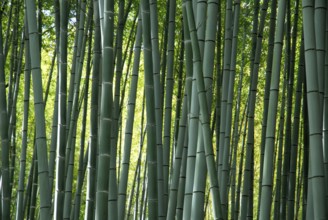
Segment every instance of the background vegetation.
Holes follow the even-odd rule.
[[[220,219],[328,219],[328,76],[328,23],[327,4],[325,0],[162,0],[78,0],[74,1],[60,0],[2,0],[0,6],[0,213],[0,219]]]

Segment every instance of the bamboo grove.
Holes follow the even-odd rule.
[[[323,0],[87,0],[1,0],[0,8],[0,220],[17,219],[85,219],[110,220],[135,219],[217,219],[221,220],[254,219],[328,219],[328,52],[328,3]]]

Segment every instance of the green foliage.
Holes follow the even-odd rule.
[[[65,211],[74,219],[91,219],[95,216],[116,218],[114,214],[129,219],[160,219],[177,217],[211,219],[275,218],[274,208],[281,211],[280,218],[306,216],[310,219],[327,217],[323,207],[327,197],[327,144],[327,84],[325,68],[327,37],[325,16],[327,10],[325,1],[278,1],[279,7],[272,1],[232,1],[132,0],[118,1],[88,0],[22,1],[2,1],[0,13],[2,41],[0,47],[0,143],[1,211],[2,219],[17,218],[18,195],[24,195],[23,217],[29,218],[33,198],[36,202],[34,217],[47,218]],[[24,172],[24,192],[20,194],[19,186],[23,145],[24,93],[26,76],[23,71],[32,72],[28,109],[26,168]],[[60,7],[65,2],[69,6],[66,13],[67,33],[60,27]],[[80,183],[82,191],[79,216],[74,216],[75,196]],[[78,182],[78,167],[84,155],[86,172],[82,176],[82,182]],[[39,174],[33,176],[32,164],[37,153]],[[49,181],[48,169],[52,164],[56,173],[54,182]],[[142,31],[141,47],[136,48],[138,25]],[[37,182],[38,197],[32,198],[32,182]],[[87,105],[86,125],[82,121],[82,108]],[[133,113],[129,95],[135,91]],[[67,63],[59,61],[67,49]],[[60,81],[59,76],[66,67],[66,76]],[[57,141],[61,141],[64,151],[61,155]],[[60,180],[69,181],[61,187],[56,186]],[[23,45],[29,41],[31,53]],[[57,200],[59,190],[65,200]],[[27,70],[28,59],[32,61],[31,69]],[[80,158],[81,140],[85,145]],[[124,3],[124,13],[118,11]],[[142,50],[139,61],[136,52]],[[82,98],[85,93],[87,97],[87,104]],[[62,83],[62,91],[55,90]],[[305,47],[305,60],[301,57]],[[58,149],[52,153],[51,145]],[[278,16],[274,14],[276,9],[280,10]],[[88,81],[88,91],[83,90]],[[126,178],[127,188],[122,187]],[[119,40],[122,27],[122,43]],[[61,130],[65,136],[58,137]],[[172,4],[175,12],[169,11]],[[91,26],[87,30],[88,18]],[[81,139],[85,129],[85,140]],[[279,158],[278,145],[282,153]],[[124,155],[130,155],[125,162]],[[55,155],[56,160],[48,160]],[[279,127],[280,118],[283,126]]]

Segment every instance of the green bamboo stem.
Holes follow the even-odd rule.
[[[307,213],[308,193],[308,189],[309,159],[309,128],[308,107],[308,99],[305,91],[307,90],[307,83],[305,79],[305,77],[304,80],[304,86],[302,96],[303,100],[302,111],[302,116],[304,125],[303,130],[303,135],[302,139],[303,143],[303,182],[302,205],[302,219],[306,219]],[[304,77],[306,76],[304,73]]]
[[[286,213],[288,190],[288,174],[290,162],[291,140],[291,126],[292,102],[293,96],[292,92],[294,89],[294,70],[291,69],[292,62],[292,58],[291,43],[291,4],[290,0],[288,0],[286,4],[286,34],[285,39],[286,37],[285,54],[285,66],[284,71],[286,75],[287,84],[286,105],[286,121],[285,130],[284,137],[285,135],[284,144],[284,150],[283,154],[284,154],[282,171],[281,184],[281,204],[280,219],[285,220],[286,218]]]
[[[243,129],[243,134],[241,150],[241,154],[238,171],[237,187],[236,192],[236,202],[235,209],[230,211],[234,212],[233,213],[235,219],[237,219],[239,218],[240,208],[240,194],[242,193],[241,190],[242,179],[244,163],[244,159],[246,145],[247,131],[248,120],[245,120],[244,126]],[[244,110],[242,122],[246,116],[246,110],[248,109],[247,105]],[[240,131],[242,128],[241,126]]]
[[[282,205],[282,177],[283,149],[283,145],[285,137],[284,131],[285,123],[285,117],[286,95],[286,89],[287,85],[286,72],[285,73],[281,102],[279,118],[278,132],[277,139],[277,145],[276,143],[278,149],[275,153],[275,155],[276,159],[277,157],[275,173],[276,171],[275,180],[275,189],[273,219],[279,219],[281,216],[280,210]]]
[[[16,66],[18,47],[18,37],[19,33],[18,24],[18,17],[19,6],[20,6],[19,2],[13,1],[14,7],[14,13],[13,11],[14,20],[12,24],[12,28],[11,47],[10,57],[9,78],[8,82],[9,86],[8,91],[8,96],[7,101],[8,99],[8,105],[7,107],[8,115],[10,118],[13,104],[14,104],[14,94],[15,86],[17,75]],[[9,134],[11,148],[13,148],[11,139],[10,135],[12,134]]]
[[[170,187],[169,198],[168,202],[167,219],[171,219],[175,217],[176,215],[176,211],[178,195],[181,192],[179,188],[179,178],[181,171],[182,162],[185,137],[187,134],[187,128],[186,130],[187,124],[187,97],[185,94],[184,98],[182,110],[181,118],[179,122],[179,130],[176,150],[174,156],[173,173],[171,177]]]
[[[226,120],[226,114],[227,110],[226,110],[228,95],[229,82],[230,78],[229,76],[231,57],[232,35],[233,32],[232,27],[232,0],[226,2],[225,24],[224,47],[223,67],[222,82],[222,90],[220,108],[220,121],[219,138],[219,142],[218,163],[217,161],[218,167],[218,176],[221,177],[222,167],[223,163],[224,147],[224,143]],[[219,192],[222,194],[222,191]]]
[[[211,108],[212,102],[212,83],[214,64],[214,59],[211,58],[214,56],[216,29],[217,5],[217,1],[210,1],[206,6],[206,2],[202,1],[197,1],[197,32],[198,40],[201,52],[201,56],[203,61],[203,71],[207,102],[209,108]],[[206,181],[206,176],[207,172],[204,172],[206,166],[205,159],[204,142],[201,130],[199,128],[198,133],[198,137],[195,173],[193,192],[192,209],[191,216],[195,219],[202,219],[204,215],[204,209],[200,209],[195,207],[204,207],[204,201]],[[205,14],[206,8],[207,6],[208,13],[206,23],[205,20]],[[206,24],[206,29],[205,26],[205,22]],[[209,116],[210,118],[210,111]]]
[[[0,17],[0,31],[1,29],[0,36],[0,101],[1,99],[0,106],[0,119],[1,123],[0,124],[1,150],[1,191],[2,219],[10,219],[10,211],[9,178],[9,144],[8,129],[9,123],[7,109],[7,105],[5,75],[5,61],[3,52],[2,23],[2,18],[3,14],[1,12]]]
[[[301,51],[300,52],[299,66],[297,80],[295,100],[294,111],[294,117],[292,137],[291,155],[289,175],[289,189],[288,193],[287,212],[287,219],[294,219],[295,214],[297,216],[297,212],[295,213],[295,196],[296,180],[297,176],[296,175],[296,170],[298,166],[299,171],[301,167],[296,164],[300,162],[298,155],[301,155],[300,146],[301,148],[301,143],[299,142],[300,124],[301,103],[302,93],[302,86],[304,79],[304,43],[302,39]]]
[[[28,49],[29,45],[28,46],[28,41],[25,36],[24,38],[25,42],[24,47],[25,45],[25,60],[27,60],[27,62],[25,62],[24,83],[24,112],[22,130],[22,147],[20,159],[19,177],[17,201],[16,212],[16,220],[18,220],[23,219],[24,215],[23,209],[24,193],[25,174],[26,166],[26,160],[28,132],[28,126],[29,108],[30,86],[30,62],[28,61],[29,57],[28,53],[29,53]],[[27,33],[27,24],[25,27],[25,33]]]
[[[81,98],[83,103],[82,122],[82,127],[80,141],[80,152],[78,168],[78,173],[76,187],[74,202],[74,205],[71,211],[71,216],[73,215],[73,218],[71,217],[71,219],[80,219],[81,201],[81,196],[82,188],[84,180],[85,173],[84,164],[88,157],[87,156],[87,152],[85,157],[84,155],[86,130],[88,102],[88,96],[91,67],[91,61],[92,35],[93,37],[92,32],[93,27],[91,24],[88,30],[88,51],[86,71],[85,82],[84,86],[83,95]],[[93,11],[91,3],[90,7]]]
[[[29,219],[34,220],[35,218],[36,206],[37,200],[36,196],[37,197],[38,179],[38,165],[37,152],[35,148],[34,153],[34,155],[32,163],[34,163],[32,173],[31,171],[32,179],[31,186],[30,199],[28,208],[29,210],[27,215]],[[35,147],[35,144],[34,145]]]
[[[99,14],[98,1],[96,0],[93,3],[94,25],[94,34],[93,57],[92,84],[91,95],[90,122],[90,138],[89,136],[90,143],[88,151],[88,162],[87,189],[86,197],[85,214],[85,220],[91,220],[94,218],[95,204],[95,196],[96,184],[94,180],[96,179],[96,159],[97,147],[98,123],[98,97],[99,92],[98,90],[99,78],[101,55],[101,43]]]
[[[87,30],[93,16],[89,16],[92,12],[92,10],[88,9],[88,14],[86,12],[87,5],[86,0],[83,0],[80,5],[82,13],[80,13],[78,28],[78,30],[76,33],[77,43],[75,51],[76,51],[76,59],[74,60],[72,65],[75,66],[74,76],[71,80],[68,101],[68,109],[66,113],[67,115],[66,128],[67,132],[65,154],[64,153],[65,159],[64,157],[65,167],[64,166],[65,179],[67,176],[67,172],[71,153],[75,151],[72,150],[73,146],[73,138],[75,131],[77,122],[78,114],[78,103],[80,95],[80,85],[85,54],[86,36]],[[86,14],[87,14],[87,24],[85,24],[85,20]],[[72,85],[72,80],[74,81]],[[71,93],[72,95],[72,100],[71,97]]]
[[[32,160],[28,177],[26,187],[26,192],[24,197],[23,206],[23,211],[24,215],[29,216],[29,210],[30,205],[29,204],[31,200],[32,184],[33,179],[34,165],[34,160],[36,156],[36,151],[34,148],[33,151]]]
[[[158,186],[158,170],[157,137],[157,133],[156,120],[155,105],[156,107],[155,99],[154,82],[155,74],[153,74],[153,64],[154,66],[153,60],[151,38],[150,6],[148,0],[142,0],[141,3],[142,25],[143,34],[144,56],[144,66],[145,82],[144,82],[146,101],[147,125],[147,156],[148,178],[147,182],[148,202],[148,215],[149,219],[156,219],[159,217],[158,210]]]
[[[215,80],[217,87],[216,85],[215,94],[216,98],[215,105],[215,133],[216,139],[215,143],[216,151],[216,157],[217,167],[219,163],[219,159],[220,151],[219,153],[220,147],[220,139],[219,141],[220,133],[220,126],[221,118],[219,112],[221,112],[221,105],[222,85],[222,75],[221,58],[222,60],[221,51],[221,46],[222,42],[221,37],[222,39],[221,28],[222,30],[221,19],[222,15],[221,10],[221,0],[219,0],[218,3],[218,10],[217,27],[216,27],[218,31],[217,30],[216,50],[217,54],[216,59],[216,80]]]
[[[144,195],[143,196],[144,190],[144,186],[140,191],[140,185],[143,183],[145,183],[145,181],[142,182],[141,173],[142,154],[142,150],[144,143],[146,132],[147,131],[144,127],[144,122],[145,116],[144,111],[145,113],[145,90],[143,90],[142,101],[141,121],[140,130],[139,152],[139,157],[137,162],[137,166],[141,166],[140,167],[138,175],[138,181],[137,186],[136,193],[135,210],[133,219],[135,220],[139,218],[139,214],[141,217],[142,211],[142,207]],[[144,174],[143,178],[147,177],[146,176],[146,172],[147,168],[145,165],[144,168],[143,174]],[[140,207],[140,215],[139,212],[139,205]],[[133,197],[131,193],[131,200],[132,198]],[[140,206],[139,203],[139,197],[140,199]],[[140,193],[141,190],[141,195]],[[130,204],[133,202],[129,203]]]
[[[324,164],[325,172],[326,188],[326,192],[328,192],[328,145],[328,85],[328,77],[324,77],[325,82],[324,83],[324,110],[323,114],[324,116],[323,121],[324,119],[323,124],[324,152]],[[325,50],[328,51],[328,13],[326,13],[326,17],[325,40]],[[325,76],[327,75],[328,71],[328,53],[325,53]],[[328,196],[326,196],[327,198],[328,200]]]
[[[9,50],[11,46],[12,45],[8,43],[11,41],[12,35],[11,29],[10,27],[12,24],[13,13],[13,9],[15,5],[14,3],[10,4],[9,12],[7,14],[8,17],[6,31],[5,37],[5,41],[3,45],[3,51],[2,51],[4,55],[4,60],[6,60]]]
[[[114,1],[105,1],[102,8],[102,1],[99,1],[100,5],[99,10],[99,15],[104,17],[103,21],[100,19],[100,25],[102,32],[102,79],[100,113],[99,138],[99,151],[98,160],[97,177],[96,200],[96,218],[109,218],[107,217],[117,218],[117,212],[108,214],[108,188],[109,174],[108,170],[110,163],[110,144],[112,121],[113,117],[112,113],[113,103],[113,86],[114,64],[113,34],[114,30]]]
[[[165,206],[163,211],[164,211],[166,217],[168,204],[169,168],[169,164],[171,141],[172,114],[172,101],[174,85],[174,56],[175,30],[176,4],[176,0],[170,0],[169,5],[169,11],[168,34],[167,55],[166,59],[167,61],[166,65],[167,71],[166,78],[165,107],[164,114],[165,112],[164,121],[164,125],[163,148],[163,193],[164,195],[163,202]]]
[[[313,1],[308,1],[302,0],[302,12],[304,21],[303,26],[304,34],[305,60],[307,89],[309,126],[309,161],[308,186],[309,188],[307,197],[309,202],[307,206],[307,218],[323,219],[327,218],[325,206],[325,184],[323,163],[322,138],[322,104],[320,96],[320,82],[320,76],[321,72],[318,72],[317,59],[316,48],[315,31],[314,18]],[[313,217],[311,213],[313,208]],[[320,45],[320,40],[317,45]]]
[[[67,78],[67,47],[68,35],[67,31],[68,21],[68,2],[65,0],[59,1],[60,13],[60,25],[59,44],[58,68],[59,66],[58,73],[59,80],[58,83],[58,113],[57,148],[56,153],[57,157],[56,162],[56,188],[54,204],[54,216],[57,220],[57,218],[62,218],[63,216],[64,191],[65,187],[65,175],[64,177],[65,169],[65,158],[66,136],[66,114]]]
[[[177,199],[176,212],[176,218],[179,220],[181,220],[183,216],[183,212],[184,196],[185,187],[186,179],[186,173],[187,161],[188,143],[188,131],[186,131],[183,145],[182,159],[181,164],[181,169],[179,177],[179,182]]]
[[[197,84],[198,96],[200,108],[200,120],[202,127],[204,138],[205,153],[207,169],[209,174],[212,199],[213,199],[212,204],[214,216],[215,219],[224,219],[223,211],[221,208],[220,196],[219,189],[217,172],[213,153],[211,133],[209,121],[209,114],[208,116],[209,109],[207,104],[205,87],[204,84],[204,80],[202,74],[202,64],[196,31],[194,15],[192,10],[192,6],[190,1],[184,1],[185,7],[182,9],[186,10],[188,19],[188,24],[190,31],[191,38],[193,51],[193,57],[195,68],[195,72]]]
[[[270,93],[269,104],[267,125],[266,132],[265,147],[263,164],[261,192],[260,209],[259,220],[270,218],[272,197],[273,177],[273,157],[275,137],[278,98],[279,88],[280,75],[281,59],[283,39],[284,29],[284,25],[286,6],[286,1],[282,0],[278,3],[277,30],[275,35],[275,39],[273,59],[272,74],[271,78]]]
[[[128,102],[127,113],[128,117],[126,121],[125,132],[124,148],[122,162],[122,166],[120,175],[120,179],[118,195],[118,209],[121,210],[118,214],[119,219],[123,219],[125,215],[125,210],[126,196],[127,188],[128,174],[130,163],[131,147],[133,135],[133,128],[135,112],[135,107],[137,95],[137,88],[139,71],[140,57],[141,49],[142,31],[141,16],[140,14],[137,28],[137,32],[136,41],[134,47],[134,55],[133,68],[131,76],[131,82],[129,95]]]
[[[325,70],[324,71],[325,55],[325,36],[326,16],[327,2],[323,0],[317,0],[314,4],[314,19],[315,39],[316,55],[317,59],[318,83],[319,88],[320,104],[321,108],[323,108],[324,92],[324,78],[325,78],[324,74]]]
[[[123,27],[124,5],[124,0],[118,2],[118,13],[117,30],[114,48],[114,61],[116,58],[115,65],[116,65],[115,78],[114,94],[113,103],[113,115],[112,128],[110,149],[110,153],[111,157],[110,161],[109,178],[109,186],[108,205],[109,213],[112,213],[113,219],[116,219],[118,215],[118,197],[117,174],[117,145],[120,123],[119,121],[121,109],[120,108],[120,96],[123,66],[122,65],[122,53],[123,35],[124,25]]]
[[[188,114],[190,115],[188,118],[189,122],[188,127],[188,146],[186,174],[186,182],[184,195],[183,218],[186,219],[190,219],[191,217],[192,196],[195,176],[195,167],[197,150],[197,146],[199,125],[199,101],[197,97],[197,93],[196,74],[194,58],[192,47],[192,44],[190,38],[191,32],[190,28],[188,24],[188,17],[187,12],[184,8],[183,12],[184,32],[189,34],[185,34],[185,41],[189,41],[189,45],[186,44],[186,65],[190,58],[193,62],[188,64],[192,65],[192,69],[186,69],[187,73],[187,82],[188,90],[185,92],[190,95],[188,95]],[[182,7],[185,8],[185,3]],[[181,153],[182,155],[182,148]],[[188,67],[188,65],[185,66]]]
[[[266,75],[263,106],[262,123],[261,141],[260,146],[261,146],[260,155],[260,175],[258,183],[259,187],[258,194],[258,201],[260,201],[261,193],[262,176],[263,170],[264,151],[265,147],[266,128],[267,126],[268,108],[269,102],[270,86],[271,82],[272,68],[273,60],[274,40],[275,26],[277,18],[276,19],[277,11],[277,0],[272,0],[270,7],[272,10],[270,14],[269,34],[268,45],[268,51],[266,59],[266,71],[265,69]],[[258,211],[260,206],[260,202],[258,202]],[[258,213],[258,219],[259,217],[259,211]]]
[[[39,40],[36,22],[35,7],[35,1],[27,1],[26,4],[27,17],[29,34],[30,44],[31,68],[33,82],[34,98],[34,102],[35,114],[39,116],[36,119],[36,143],[38,159],[38,168],[40,199],[40,215],[41,219],[48,219],[50,216],[50,202],[51,198],[49,186],[49,177],[48,168],[47,149],[45,123],[45,116],[43,99],[41,70],[40,67],[40,59]]]
[[[152,59],[153,65],[152,64],[153,72],[154,99],[155,117],[156,140],[157,158],[157,189],[158,197],[157,195],[158,205],[158,219],[165,219],[164,197],[163,168],[163,149],[162,136],[163,112],[162,83],[160,77],[160,66],[161,60],[160,55],[158,31],[159,28],[158,21],[157,0],[149,0],[150,16],[150,30],[152,55]]]
[[[228,92],[226,108],[226,122],[225,127],[224,146],[222,166],[221,175],[221,180],[220,185],[222,188],[221,198],[222,208],[224,209],[228,209],[228,183],[230,174],[230,163],[229,158],[231,138],[232,120],[232,115],[234,92],[234,87],[236,67],[237,53],[237,45],[238,43],[237,38],[239,29],[240,1],[236,0],[234,2],[234,18],[233,29],[231,54],[231,58],[229,78]],[[223,217],[226,219],[228,218],[228,213],[226,211],[226,216]]]
[[[236,110],[235,110],[233,126],[232,139],[232,155],[231,162],[230,183],[231,187],[230,191],[231,197],[230,195],[231,201],[231,219],[234,219],[235,217],[234,213],[236,209],[236,203],[239,203],[239,201],[236,201],[236,178],[237,162],[237,158],[238,146],[240,138],[240,131],[244,123],[245,115],[245,114],[242,115],[242,119],[240,123],[241,105],[241,97],[243,81],[244,77],[245,55],[244,51],[242,54],[241,63],[241,70],[239,74],[238,86],[236,87],[238,88],[237,97],[235,105]],[[244,27],[243,42],[242,41],[243,48],[245,45],[246,38],[246,34],[245,25]],[[242,164],[243,162],[242,157],[240,163]]]

